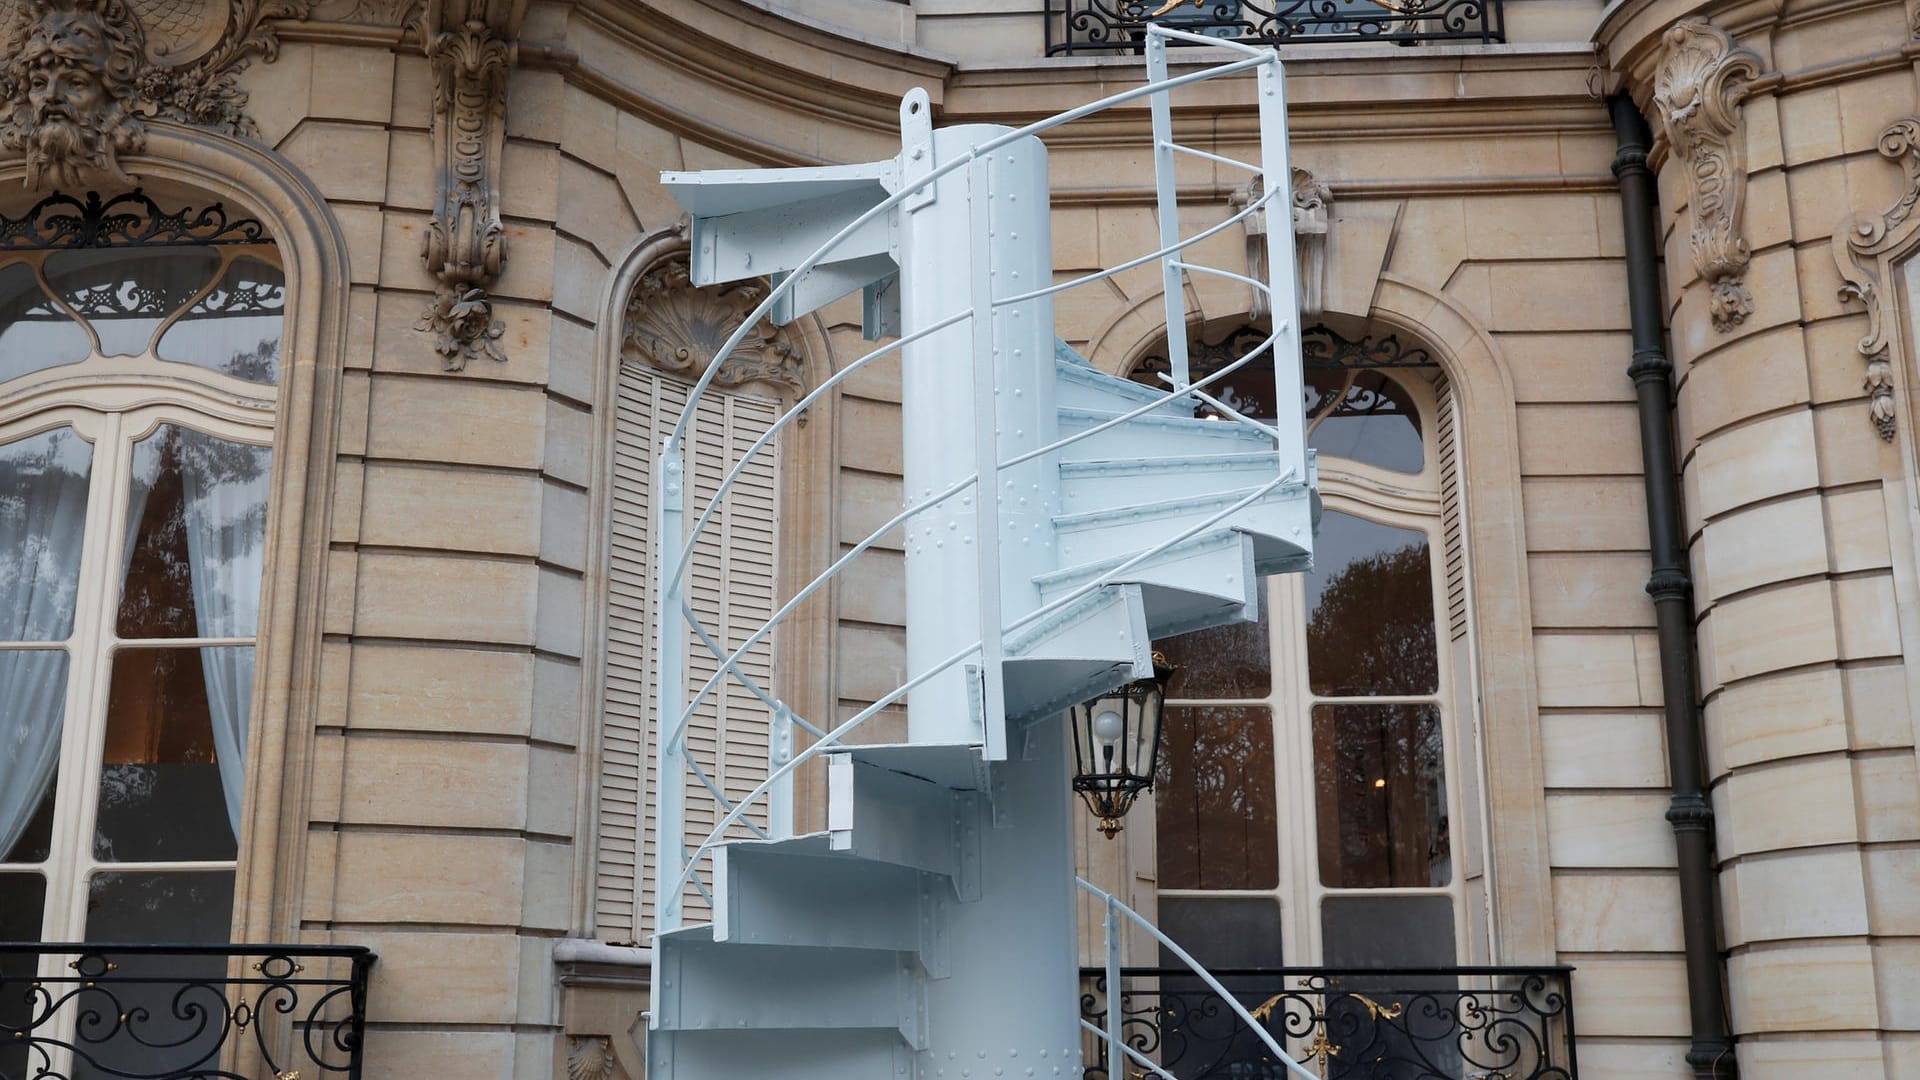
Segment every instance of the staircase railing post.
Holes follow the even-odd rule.
[[[1149,95],[1152,134],[1155,144],[1153,155],[1160,245],[1164,249],[1173,248],[1181,239],[1171,120],[1170,91],[1162,90]],[[1167,353],[1174,390],[1183,390],[1189,383],[1189,356],[1183,274],[1177,253],[1171,252],[1161,257],[1163,296],[1166,323]],[[1164,83],[1168,78],[1167,38],[1149,32],[1146,43],[1146,65],[1149,85]]]
[[[656,530],[659,551],[656,650],[657,692],[656,737],[656,822],[655,933],[678,929],[682,920],[682,890],[674,886],[683,872],[685,775],[680,759],[684,735],[681,719],[685,695],[683,636],[680,629],[682,576],[678,564],[689,555],[685,542],[683,449],[671,436],[664,440],[656,474]]]
[[[790,839],[794,834],[794,789],[792,773],[780,774],[780,770],[792,760],[794,755],[794,722],[792,710],[783,702],[777,702],[771,718],[769,734],[769,775],[776,777],[768,794],[768,830],[771,840]]]
[[[1004,647],[1000,555],[999,411],[996,400],[996,314],[993,303],[992,182],[989,156],[981,155],[971,162],[968,181],[971,258],[970,284],[972,347],[975,481],[973,542],[978,571],[984,735],[987,760],[1002,760],[1006,753],[1003,678]]]
[[[1278,401],[1287,401],[1303,383],[1298,303],[1295,235],[1292,223],[1292,177],[1287,133],[1285,79],[1283,63],[1275,56],[1257,69],[1257,88],[1263,191],[1270,194],[1266,233],[1269,294],[1275,340],[1271,348]],[[1271,425],[1278,431],[1278,446],[1283,461],[1306,461],[1304,412],[1297,408],[1278,408]]]
[[[1114,897],[1108,894],[1105,899],[1105,925],[1104,929],[1106,974],[1107,1073],[1109,1080],[1125,1080],[1126,1076],[1122,1039],[1122,1010],[1121,967],[1119,951],[1120,931],[1119,916]]]

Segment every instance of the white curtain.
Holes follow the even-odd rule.
[[[271,451],[179,429],[190,579],[200,637],[253,637],[257,632]],[[200,650],[219,769],[230,824],[238,839],[255,653],[252,646],[204,648]]]
[[[0,448],[0,641],[62,641],[70,634],[75,601],[90,468],[90,449],[70,429],[58,429]],[[0,652],[0,859],[19,841],[57,772],[67,665],[64,649]]]

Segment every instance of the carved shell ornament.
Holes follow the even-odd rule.
[[[1690,250],[1695,269],[1712,290],[1710,312],[1715,329],[1728,332],[1752,312],[1752,297],[1743,279],[1752,255],[1741,233],[1746,170],[1744,156],[1745,137],[1739,108],[1749,82],[1760,74],[1762,60],[1755,52],[1735,45],[1728,33],[1696,17],[1677,23],[1664,34],[1665,55],[1655,77],[1653,100],[1658,123],[1687,179],[1690,218]]]
[[[119,158],[145,149],[146,121],[158,119],[207,128],[238,137],[259,139],[259,128],[246,113],[247,95],[236,79],[255,59],[273,60],[279,44],[269,20],[305,17],[311,0],[0,0],[0,36],[4,36],[4,53],[0,53],[0,145],[26,157],[28,187],[77,186],[101,180],[131,184]]]
[[[1868,314],[1868,331],[1855,346],[1867,363],[1863,385],[1869,396],[1871,420],[1882,439],[1892,440],[1897,426],[1890,349],[1887,334],[1889,316],[1887,292],[1880,275],[1881,257],[1904,250],[1920,226],[1920,218],[1913,213],[1920,200],[1920,118],[1911,117],[1894,122],[1881,133],[1876,147],[1882,156],[1901,165],[1905,174],[1901,195],[1882,211],[1854,213],[1835,227],[1831,251],[1844,282],[1838,291],[1841,298],[1862,301]]]
[[[609,1036],[577,1036],[569,1036],[569,1047],[567,1057],[567,1080],[612,1080],[615,1074],[616,1061]]]
[[[623,362],[644,364],[692,378],[698,378],[715,361],[719,349],[767,294],[766,286],[754,281],[704,287],[693,286],[686,252],[669,255],[641,275],[626,305],[621,354]],[[738,386],[753,382],[773,383],[798,396],[805,392],[802,358],[769,321],[763,319],[746,334],[730,356],[723,360],[713,382],[723,386]]]

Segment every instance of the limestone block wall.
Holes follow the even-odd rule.
[[[636,242],[678,220],[657,171],[878,159],[894,152],[898,95],[925,85],[945,122],[1022,122],[1105,94],[1135,76],[1127,61],[955,65],[739,5],[667,0],[650,6],[533,4],[520,27],[500,188],[511,254],[494,294],[508,361],[447,374],[414,322],[433,288],[418,255],[434,192],[429,67],[397,27],[293,26],[278,60],[245,76],[267,141],[320,188],[349,239],[353,323],[334,488],[313,806],[293,845],[305,865],[294,932],[377,949],[369,1075],[553,1076],[575,1039],[606,1039],[631,1077],[643,957],[556,970],[551,949],[586,921],[598,625],[596,412],[614,347],[604,322],[611,280]],[[1434,349],[1461,400],[1477,686],[1491,859],[1489,960],[1574,963],[1583,1077],[1680,1076],[1686,1016],[1648,569],[1610,129],[1587,89],[1589,50],[1304,50],[1292,65],[1296,160],[1335,192],[1325,307]],[[1776,1061],[1907,1062],[1909,1031],[1920,823],[1901,642],[1914,607],[1902,453],[1873,432],[1859,386],[1861,315],[1840,301],[1826,239],[1845,212],[1891,204],[1901,176],[1872,150],[1880,128],[1915,109],[1912,76],[1895,65],[1814,77],[1861,41],[1901,31],[1884,4],[1787,24],[1756,46],[1787,75],[1748,104],[1753,315],[1730,335],[1712,330],[1689,261],[1679,163],[1661,165],[1682,425],[1737,1029],[1756,1076]],[[795,559],[823,566],[901,506],[897,363],[888,360],[846,384],[805,463],[827,477],[782,514],[825,525]],[[1155,247],[1142,110],[1054,141],[1055,263],[1064,278]],[[814,679],[826,711],[842,719],[899,683],[904,669],[899,543],[887,539],[832,593]],[[1158,273],[1145,268],[1059,299],[1061,334],[1118,372],[1159,335]],[[1222,91],[1179,117],[1181,140],[1236,157],[1252,152],[1248,102]],[[1133,831],[1095,869],[1151,900],[1151,850]],[[1515,0],[1509,18],[1565,41],[1581,5]],[[857,305],[835,305],[819,321],[831,362],[860,356]],[[1188,226],[1222,218],[1239,179],[1196,159],[1181,183],[1219,203]],[[1243,287],[1195,280],[1191,302],[1207,318],[1245,311]],[[922,42],[1005,27],[916,6]],[[1241,238],[1225,235],[1203,260],[1233,266]],[[881,716],[866,737],[897,738],[900,717]]]
[[[313,939],[368,945],[381,955],[369,1008],[369,1075],[402,1076],[447,1069],[474,1076],[548,1075],[556,1017],[547,948],[572,925],[571,873],[582,652],[591,351],[563,348],[568,328],[554,301],[562,203],[580,204],[582,183],[563,168],[553,125],[525,112],[510,123],[501,188],[511,258],[494,291],[508,361],[448,374],[415,323],[433,288],[418,253],[434,195],[428,62],[392,35],[364,45],[291,41],[274,64],[254,69],[251,88],[268,140],[320,188],[346,232],[351,252],[353,325],[334,474],[333,531],[319,691],[324,698],[308,827],[298,929]],[[600,237],[635,228],[629,218],[584,231]]]
[[[940,64],[865,65],[843,48],[831,110],[801,90],[770,110],[765,87],[697,87],[660,69],[664,59],[681,66],[704,31],[714,55],[737,54],[739,68],[820,71],[822,34],[769,19],[764,33],[690,3],[672,34],[638,13],[535,5],[521,22],[506,103],[506,143],[498,181],[509,257],[490,290],[506,360],[448,373],[416,323],[435,286],[419,256],[435,193],[431,72],[415,37],[397,27],[310,24],[287,27],[279,60],[251,68],[245,80],[266,142],[309,178],[341,224],[350,250],[352,328],[332,475],[332,538],[324,616],[312,803],[280,850],[302,861],[290,930],[309,940],[368,945],[377,952],[366,1054],[370,1078],[442,1074],[507,1079],[565,1075],[567,1051],[603,1037],[629,1077],[640,1074],[636,1044],[625,1033],[644,1004],[644,953],[557,970],[552,948],[589,925],[593,758],[602,581],[591,556],[601,520],[595,413],[621,328],[601,326],[613,277],[640,238],[673,226],[681,212],[656,182],[661,169],[816,163],[828,146],[851,160],[892,153],[897,97],[916,81],[940,88]],[[830,483],[787,513],[793,520],[834,514],[848,532],[873,508],[898,506],[897,394],[884,375],[853,387],[842,408],[821,409],[842,441],[850,500],[835,505]],[[867,578],[848,582],[838,698],[857,702],[900,647],[897,552],[879,552]]]
[[[1914,76],[1904,61],[1874,60],[1875,50],[1906,39],[1905,14],[1898,6],[1858,4],[1821,13],[1723,24],[1764,60],[1762,85],[1741,108],[1749,179],[1742,232],[1751,250],[1752,313],[1735,327],[1716,329],[1686,238],[1696,209],[1677,155],[1659,167],[1678,421],[1701,647],[1701,667],[1732,1016],[1745,1076],[1906,1076],[1920,1065],[1910,974],[1920,953],[1911,883],[1920,871],[1920,805],[1906,651],[1912,628],[1911,477],[1899,446],[1911,435],[1904,412],[1896,441],[1882,440],[1871,420],[1858,341],[1867,331],[1858,303],[1842,302],[1830,242],[1835,226],[1859,208],[1875,214],[1900,195],[1900,173],[1874,151],[1881,130],[1914,110]]]

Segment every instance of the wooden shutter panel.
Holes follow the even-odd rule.
[[[651,541],[651,482],[661,438],[670,432],[686,400],[687,382],[641,366],[623,365],[617,378],[602,766],[596,929],[605,941],[643,940],[650,926],[658,837],[643,800],[655,789],[654,628],[658,614],[655,584],[660,551]],[[731,652],[771,616],[776,546],[777,444],[754,458],[697,544],[683,591],[696,616],[716,643]],[[708,777],[732,799],[739,799],[766,778],[767,707],[730,677],[697,709],[688,729],[688,745]],[[690,524],[708,504],[727,471],[780,415],[780,403],[745,392],[710,390],[696,411],[687,436]],[[686,846],[699,844],[725,812],[690,770],[686,782]],[[689,629],[685,637],[689,698],[720,666]],[[741,658],[740,668],[772,692],[772,641],[763,641]],[[703,904],[689,888],[687,914],[697,920]],[[764,807],[750,815],[764,825]]]

